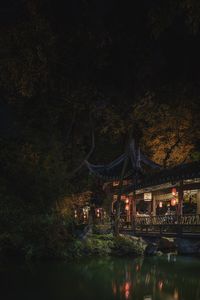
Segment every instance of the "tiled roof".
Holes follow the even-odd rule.
[[[182,180],[192,179],[196,178],[200,178],[200,162],[193,162],[191,163],[181,164],[171,168],[161,170],[157,172],[153,173],[146,174],[139,178],[135,184],[128,186],[126,190],[129,191],[136,189],[139,189],[157,185],[162,184],[168,182],[176,182]]]

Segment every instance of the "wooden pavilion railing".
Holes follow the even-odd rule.
[[[132,223],[130,222],[123,221],[123,217],[121,223],[121,230],[126,231],[130,230],[137,234],[151,234],[168,235],[172,234],[174,235],[191,234],[189,235],[196,234],[200,234],[200,214],[194,215],[184,215],[180,216],[174,215],[152,216],[144,217],[136,217]]]
[[[197,215],[184,215],[180,216],[174,215],[154,216],[150,217],[136,217],[135,220],[135,225],[173,225],[177,224],[184,225],[200,225],[200,216],[199,214]]]

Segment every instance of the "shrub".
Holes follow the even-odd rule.
[[[115,238],[115,242],[114,253],[117,255],[131,255],[136,256],[143,255],[146,247],[146,244],[142,239],[130,237],[131,236],[122,236],[122,235],[120,236]]]

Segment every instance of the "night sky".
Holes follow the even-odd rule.
[[[150,87],[156,88],[162,85],[169,84],[176,85],[180,82],[190,82],[198,84],[200,64],[199,58],[200,46],[200,38],[199,31],[193,33],[189,23],[189,18],[184,10],[176,10],[172,4],[179,1],[168,1],[162,4],[155,0],[145,1],[119,1],[109,0],[83,1],[79,0],[57,1],[35,1],[39,6],[40,13],[50,22],[51,29],[59,36],[60,47],[64,46],[60,53],[62,61],[65,59],[65,49],[64,42],[68,35],[80,33],[74,51],[74,56],[76,53],[77,65],[76,74],[70,74],[76,78],[87,77],[105,89],[114,92],[119,90],[124,93],[129,93],[132,97]],[[9,0],[4,3],[1,12],[1,27],[3,28],[15,26],[15,23],[22,22],[29,17],[24,6],[24,1],[17,1]],[[102,68],[97,67],[94,61],[97,55],[100,59],[106,58],[106,62]],[[152,16],[157,10],[160,14],[158,20],[153,23]],[[95,40],[90,40],[88,36],[89,32],[93,35]],[[163,32],[157,38],[156,34],[156,30]],[[154,26],[159,26],[159,21],[161,29],[155,29]]]

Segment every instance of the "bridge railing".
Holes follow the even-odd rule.
[[[134,224],[137,225],[176,225],[174,224],[183,225],[200,225],[200,215],[198,214],[194,215],[184,215],[180,216],[176,215],[172,215],[154,216],[140,217],[136,217],[134,220]]]
[[[195,214],[197,215],[184,215],[180,217],[180,224],[183,225],[200,225],[200,214]]]
[[[139,234],[143,233],[147,234],[151,234],[153,233],[162,235],[169,234],[181,235],[184,234],[200,234],[200,214],[193,215],[184,215],[180,216],[176,215],[151,216],[138,216],[134,218],[133,222],[128,222],[123,219],[122,218],[120,226],[122,231],[130,230],[134,232]]]

